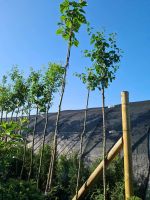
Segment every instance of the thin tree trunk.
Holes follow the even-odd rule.
[[[51,154],[51,160],[50,160],[48,173],[46,185],[45,190],[45,194],[46,196],[49,189],[49,184],[51,175],[52,161],[52,152]]]
[[[76,190],[76,200],[78,197],[78,192],[80,179],[81,171],[81,164],[83,152],[83,138],[85,134],[86,130],[87,116],[88,106],[89,102],[89,98],[90,90],[88,89],[87,97],[86,106],[84,118],[84,121],[83,130],[80,136],[80,149],[79,156],[78,171],[77,177]]]
[[[3,108],[1,111],[1,123],[3,120]]]
[[[18,174],[18,164],[18,160],[16,160],[16,174]],[[17,133],[18,134],[20,134],[21,136],[22,125],[20,125],[20,131],[19,129]],[[22,109],[21,116],[18,118],[21,119],[23,118],[23,111]],[[18,149],[17,151],[17,158],[20,159],[18,157],[19,153]],[[20,120],[20,124],[22,123]],[[19,110],[18,111],[19,113]],[[22,169],[21,168],[21,170],[22,170]],[[21,173],[21,172],[20,171],[20,173]],[[18,175],[18,176],[19,176],[20,175]]]
[[[66,60],[66,64],[64,68],[65,70],[63,80],[61,92],[60,102],[59,103],[59,107],[57,115],[56,123],[55,128],[54,138],[53,147],[53,151],[51,156],[51,160],[50,162],[48,176],[46,185],[45,194],[47,194],[47,191],[51,190],[52,182],[53,177],[56,158],[57,148],[57,141],[58,129],[60,117],[60,115],[62,103],[63,98],[65,89],[66,82],[67,70],[69,66],[70,55],[71,49],[72,33],[72,31],[70,31],[70,35],[68,45],[67,55]]]
[[[20,111],[20,108],[18,106],[16,113],[15,121],[17,122],[18,120],[18,115]],[[15,133],[18,134],[17,130],[15,130]]]
[[[1,114],[0,123],[4,122],[3,121],[3,109],[1,109]],[[1,126],[0,129],[1,131]],[[2,139],[3,141],[3,138]]]
[[[14,109],[11,114],[11,122],[13,119]]]
[[[18,115],[20,111],[19,107],[18,107],[15,120],[16,122],[18,118]]]
[[[23,158],[23,162],[20,175],[20,180],[22,177],[24,168],[26,160],[26,154],[27,144],[28,130],[27,130],[25,138],[24,149]],[[28,120],[29,120],[27,127],[29,130],[30,118],[30,107],[29,110]]]
[[[105,91],[103,86],[102,88],[102,108],[103,124],[103,190],[104,200],[106,200],[106,194],[107,196],[106,191],[106,159],[105,161],[106,153],[106,126],[105,111]]]
[[[20,119],[23,119],[24,109],[24,107],[22,107],[22,109]]]
[[[30,181],[32,171],[33,163],[34,148],[34,145],[35,135],[37,123],[38,111],[38,107],[37,105],[35,120],[33,132],[32,138],[33,137],[32,141],[31,154],[30,166],[28,176],[28,181]]]
[[[5,121],[7,122],[8,118],[8,112],[6,111]]]
[[[7,118],[8,112],[6,110],[5,122],[7,122],[8,116]],[[7,142],[7,136],[5,136],[5,142]]]
[[[20,115],[20,120],[24,119],[23,118],[23,109],[22,107],[21,117]],[[22,126],[22,122],[20,122],[21,124],[20,128],[19,133],[21,136]]]
[[[45,123],[43,135],[42,147],[41,151],[40,160],[38,171],[37,178],[37,190],[39,187],[39,183],[41,171],[43,157],[44,151],[45,142],[46,134],[48,123],[48,115],[49,109],[50,105],[49,107],[50,104],[49,103],[46,109],[46,111],[45,115],[46,113],[45,118],[46,119]]]

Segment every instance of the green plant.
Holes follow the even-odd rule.
[[[30,85],[29,92],[29,98],[31,103],[36,110],[36,114],[35,115],[33,131],[32,136],[32,141],[31,156],[30,167],[29,169],[28,180],[30,180],[32,173],[33,162],[34,152],[34,143],[36,130],[38,117],[39,112],[43,107],[43,101],[42,103],[41,99],[43,96],[43,87],[44,89],[43,83],[41,77],[42,77],[41,72],[42,71],[34,71],[32,68],[28,81]]]
[[[68,200],[72,198],[74,194],[76,186],[77,175],[78,159],[77,154],[74,154],[68,157],[66,155],[62,155],[57,159],[54,174],[54,185],[51,190],[48,194],[49,197],[53,199]],[[81,162],[81,169],[83,173],[82,174],[81,180],[80,181],[82,185],[84,181],[85,181],[89,174],[89,168],[85,166],[83,162]]]
[[[107,188],[106,186],[107,192],[107,199],[117,200],[121,200],[124,199],[124,180],[123,176],[124,172],[123,167],[123,159],[116,157],[110,165],[108,166],[106,176],[106,181]],[[97,181],[91,190],[90,189],[89,195],[92,200],[104,198],[103,193],[103,182],[102,175]],[[99,162],[100,164],[100,160],[96,160],[92,165],[90,169],[91,169],[91,173],[97,166]]]
[[[85,1],[80,2],[78,3],[75,1],[64,0],[60,5],[61,18],[61,22],[58,23],[59,27],[59,28],[56,33],[62,35],[63,39],[67,40],[68,44],[66,59],[66,63],[64,67],[64,73],[61,90],[60,100],[59,105],[56,122],[54,137],[53,146],[53,151],[49,168],[48,176],[47,181],[45,192],[46,193],[51,190],[54,169],[55,165],[57,149],[57,135],[59,130],[58,129],[60,118],[60,114],[62,103],[63,98],[66,84],[67,71],[69,66],[70,56],[71,52],[71,48],[74,44],[74,46],[79,46],[79,42],[76,37],[76,32],[77,34],[82,24],[86,24],[86,22],[87,22],[85,17],[83,8],[87,5]]]
[[[142,199],[136,196],[134,196],[128,199],[129,200],[142,200]]]
[[[37,188],[39,187],[39,183],[40,175],[41,171],[42,163],[44,148],[46,134],[48,123],[48,113],[54,97],[54,95],[59,89],[62,84],[62,81],[64,72],[64,68],[61,66],[55,63],[49,63],[49,66],[47,70],[44,75],[43,80],[44,89],[43,90],[43,99],[41,99],[43,105],[43,110],[45,113],[45,124],[43,133],[43,137],[41,153],[40,158],[38,170],[37,179]]]
[[[81,162],[83,154],[83,138],[86,132],[87,115],[89,102],[90,91],[93,90],[93,75],[91,70],[87,69],[87,74],[83,73],[81,74],[77,74],[76,72],[76,76],[80,78],[84,84],[86,84],[87,91],[86,104],[84,115],[83,129],[80,135],[80,147],[79,154],[78,171],[77,176],[76,193],[76,200],[78,196],[78,192],[81,175]],[[91,78],[92,76],[92,80]]]
[[[110,195],[111,196],[111,200],[123,200],[124,198],[124,182],[123,181],[121,182],[116,182],[115,185],[114,185]],[[110,182],[109,186],[110,184],[114,184]]]
[[[33,177],[36,181],[37,184],[37,179],[38,177],[39,178],[38,183],[38,188],[42,191],[46,190],[45,189],[46,182],[47,178],[47,174],[49,166],[49,164],[51,157],[51,148],[50,146],[45,144],[44,146],[44,150],[42,146],[41,147],[38,153],[37,152],[35,156],[34,154],[33,170]],[[41,158],[41,153],[42,155],[42,160],[40,168],[40,173],[39,177],[38,176],[39,170],[39,166]]]
[[[21,126],[23,131],[24,127],[24,124],[27,122],[25,120],[17,122],[12,121],[6,122],[2,122],[0,125],[0,171],[1,177],[5,179],[6,178],[11,174],[12,174],[12,172],[17,174],[18,175],[16,171],[17,171],[17,167],[16,170],[15,172],[15,170],[11,172],[13,163],[17,164],[16,163],[18,159],[18,153],[21,149],[23,144],[22,142],[22,138],[20,134],[17,134],[14,132],[18,131]]]
[[[104,198],[101,190],[97,189],[92,193],[91,198],[93,200],[103,200]]]
[[[40,200],[44,200],[44,197],[41,192],[36,189],[36,186],[34,182],[28,182],[12,179],[10,179],[6,182],[8,183],[2,183],[0,186],[0,199],[5,200],[10,200],[17,199],[22,200],[33,199]]]
[[[6,114],[5,121],[7,121],[7,115],[10,109],[10,105],[11,105],[10,99],[12,96],[11,92],[10,91],[10,85],[7,84],[7,76],[4,75],[2,79],[2,84],[0,86],[0,104],[1,116],[1,120],[0,120],[2,123],[3,119],[3,115],[5,111]]]
[[[10,78],[11,90],[11,94],[9,106],[8,112],[12,112],[11,117],[11,119],[13,119],[13,115],[16,109],[16,121],[19,113],[20,115],[21,113],[21,117],[19,118],[22,118],[23,113],[24,113],[26,101],[27,93],[27,85],[24,77],[22,72],[20,72],[17,66],[15,68],[14,66],[9,74]]]
[[[85,56],[90,58],[93,64],[94,65],[90,68],[93,72],[93,76],[92,80],[94,89],[97,88],[101,91],[102,95],[102,105],[103,125],[103,158],[104,162],[103,171],[103,179],[104,195],[104,199],[106,199],[106,168],[105,163],[106,149],[106,131],[105,102],[105,89],[108,88],[109,84],[115,79],[115,75],[118,68],[118,64],[120,61],[121,54],[121,50],[117,47],[116,43],[115,36],[114,34],[110,34],[108,38],[105,37],[104,33],[97,32],[94,34],[92,34],[91,39],[91,43],[93,46],[93,50],[89,51],[85,49]]]

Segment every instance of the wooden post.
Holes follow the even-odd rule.
[[[123,138],[123,142],[124,160],[124,172],[125,190],[125,200],[126,200],[132,196],[133,196],[133,190],[132,166],[132,157],[131,142],[130,125],[129,107],[129,93],[127,91],[123,91],[121,94],[122,104],[122,120]]]
[[[85,195],[95,182],[103,172],[103,160],[97,167],[87,180],[82,186],[78,192],[78,195],[76,199],[76,195],[71,199],[74,200],[82,200]],[[106,157],[106,168],[109,164],[116,156],[121,150],[123,145],[123,140],[121,137],[112,148],[109,152]]]

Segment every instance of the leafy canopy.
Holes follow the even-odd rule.
[[[92,70],[93,74],[93,76],[91,80],[94,88],[98,88],[100,91],[102,88],[106,88],[108,87],[110,82],[112,82],[115,78],[115,74],[118,68],[119,68],[119,64],[121,56],[121,49],[118,48],[116,44],[116,40],[115,38],[116,34],[112,33],[113,34],[109,34],[108,38],[105,36],[103,32],[97,32],[94,34],[92,34],[90,42],[91,42],[91,45],[93,45],[93,49],[89,51],[90,50],[85,50],[84,52],[86,57],[89,57],[93,64],[93,65],[90,69]]]
[[[86,71],[88,72],[84,73],[80,73],[82,74],[75,73],[75,75],[84,83],[82,84],[86,84],[87,89],[91,90],[91,91],[95,89],[96,81],[97,76],[96,78],[96,76],[90,68],[86,68]]]
[[[30,74],[30,75],[27,82],[28,82],[29,87],[28,90],[28,101],[36,107],[40,108],[41,104],[41,100],[43,93],[44,86],[43,83],[42,78],[41,80],[42,75],[40,70],[36,71],[35,72],[32,68]]]
[[[24,105],[26,101],[27,86],[24,78],[22,73],[19,71],[18,67],[14,67],[11,71],[10,75],[9,73],[11,80],[11,89],[12,87],[11,94],[11,99],[13,104],[12,105],[12,109],[17,105],[18,107],[19,105],[19,107]]]
[[[71,37],[71,45],[78,46],[79,42],[76,37],[75,34],[76,33],[79,31],[80,27],[82,24],[86,24],[87,23],[84,13],[85,15],[85,11],[82,9],[87,5],[86,1],[79,2],[79,3],[75,1],[64,0],[64,2],[60,4],[60,9],[61,15],[60,20],[61,18],[61,22],[58,23],[59,27],[59,29],[55,32],[58,34],[62,35],[62,36],[65,40],[69,40]]]
[[[39,101],[42,103],[43,107],[42,111],[45,111],[47,106],[48,110],[50,106],[54,97],[54,95],[59,89],[62,84],[64,72],[64,68],[60,65],[55,63],[49,63],[48,66],[48,68],[45,73],[43,77],[43,98]]]

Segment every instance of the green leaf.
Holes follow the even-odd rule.
[[[63,33],[63,29],[61,28],[60,28],[56,31],[56,35],[57,33],[58,35]]]
[[[76,40],[72,43],[77,47],[78,47],[79,43],[79,42],[80,41]]]

